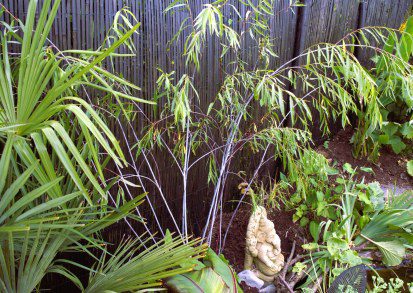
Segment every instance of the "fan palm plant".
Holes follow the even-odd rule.
[[[57,182],[52,182],[21,196],[11,207],[8,211],[0,213],[1,218],[6,224],[0,227],[0,287],[3,292],[30,292],[37,288],[46,274],[51,273],[62,275],[70,280],[83,292],[101,292],[107,290],[114,292],[122,292],[152,287],[161,286],[160,279],[191,271],[193,267],[190,260],[201,257],[206,247],[198,245],[199,239],[191,241],[184,245],[181,238],[167,239],[143,250],[145,242],[137,246],[138,238],[120,245],[113,255],[107,259],[107,252],[103,241],[95,237],[96,233],[125,217],[137,206],[142,202],[142,195],[116,209],[108,207],[108,212],[102,217],[100,212],[90,207],[86,207],[58,208],[66,203],[71,205],[79,203],[80,192],[44,202],[32,208],[35,198],[43,194]],[[20,193],[34,169],[30,168],[9,187],[3,194],[1,205],[3,207]],[[66,259],[57,259],[58,252],[65,252],[74,250],[87,253],[96,260],[94,269],[90,269],[79,263]],[[65,263],[91,271],[91,276],[86,290],[78,277],[65,267]],[[97,248],[103,251],[102,257],[98,258],[91,253],[89,247]]]
[[[97,111],[79,96],[79,91],[91,86],[109,94],[121,104],[120,97],[139,102],[152,103],[117,90],[116,84],[131,90],[139,88],[102,68],[101,63],[107,56],[122,56],[114,51],[127,41],[140,25],[131,25],[129,30],[117,35],[110,46],[96,51],[72,51],[70,57],[55,49],[48,37],[61,0],[45,0],[36,21],[37,0],[33,0],[29,3],[26,23],[1,23],[0,45],[0,145],[2,149],[0,157],[0,292],[30,292],[38,288],[45,275],[49,273],[60,274],[68,278],[83,291],[94,292],[104,290],[120,291],[157,286],[161,278],[189,271],[192,267],[182,265],[190,259],[201,257],[205,249],[195,240],[184,245],[181,238],[154,244],[146,250],[146,242],[139,237],[120,246],[107,260],[107,244],[98,233],[110,225],[126,217],[141,221],[131,213],[142,201],[145,195],[141,195],[128,202],[122,201],[120,195],[113,201],[113,206],[108,205],[109,190],[114,182],[106,183],[103,170],[110,160],[120,167],[127,164],[117,140]],[[87,254],[96,260],[95,271],[68,259],[56,259],[60,252],[79,251]],[[67,264],[90,270],[92,275],[86,290],[78,277],[67,268]],[[101,258],[94,255],[91,248],[96,248],[106,256]],[[10,54],[9,49],[13,42],[19,49]],[[118,278],[116,282],[112,282],[111,276]],[[81,58],[72,56],[80,53]],[[132,272],[135,278],[129,278]]]
[[[205,244],[194,248],[190,247],[197,244],[201,240],[197,239],[189,242],[189,245],[182,245],[182,238],[178,237],[172,238],[169,233],[161,243],[157,243],[146,249],[141,253],[137,253],[142,246],[137,244],[137,240],[128,240],[123,242],[116,251],[112,258],[111,256],[107,261],[105,253],[95,269],[91,271],[90,278],[85,292],[89,293],[110,290],[118,292],[134,291],[162,285],[161,278],[164,279],[176,275],[186,273],[194,269],[194,263],[200,252],[204,254],[207,247]]]
[[[104,183],[102,165],[98,158],[98,146],[117,164],[122,165],[125,161],[117,141],[106,125],[92,107],[82,99],[78,98],[75,91],[76,87],[90,84],[89,76],[93,76],[97,87],[114,95],[141,101],[140,99],[118,92],[106,80],[113,79],[114,75],[99,67],[99,63],[112,53],[136,31],[140,24],[134,26],[108,48],[99,52],[93,60],[88,61],[65,57],[59,52],[55,53],[45,44],[60,2],[55,0],[49,13],[52,0],[45,0],[36,25],[35,20],[37,1],[30,1],[26,22],[21,27],[23,34],[20,56],[15,60],[9,58],[8,45],[12,37],[17,36],[13,30],[6,31],[0,38],[2,53],[0,59],[0,103],[1,107],[0,124],[8,129],[8,133],[13,132],[7,138],[14,140],[12,149],[25,167],[29,167],[35,160],[40,159],[40,163],[33,174],[40,183],[44,184],[58,177],[54,165],[58,162],[90,205],[99,201],[106,202],[106,195],[100,183]],[[62,123],[63,116],[79,126],[75,132],[69,133]],[[63,195],[62,187],[56,185],[47,192],[51,198],[57,198]],[[85,183],[86,179],[100,196],[92,199]],[[117,77],[115,81],[129,87],[130,83]],[[75,165],[79,167],[84,175],[82,179],[76,171]],[[97,178],[90,167],[91,162],[98,172]],[[77,141],[72,140],[74,136],[78,136]],[[4,130],[1,136],[6,139]],[[77,147],[82,146],[83,150]]]

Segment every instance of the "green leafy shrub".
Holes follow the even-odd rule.
[[[391,196],[384,201],[374,204],[371,197],[367,203],[368,209],[358,209],[357,205],[366,205],[366,200],[359,197],[358,191],[353,189],[347,184],[339,205],[335,205],[339,214],[336,220],[325,220],[314,226],[312,232],[315,242],[302,245],[309,253],[306,260],[298,264],[306,270],[308,277],[304,287],[315,282],[321,277],[323,286],[327,286],[346,269],[361,264],[371,264],[379,260],[372,258],[371,251],[379,251],[381,256],[379,262],[389,266],[395,266],[401,263],[413,243],[411,229],[413,225],[412,217],[413,209],[413,192],[409,191],[397,196]]]
[[[222,255],[218,256],[209,248],[202,262],[196,261],[194,271],[186,274],[173,276],[165,280],[166,287],[174,292],[242,292],[242,289],[239,287],[237,275],[229,265],[227,260]]]
[[[413,53],[413,15],[400,27],[400,37],[397,31],[390,33],[384,46],[380,53],[373,58],[375,66],[371,71],[372,76],[377,84],[378,98],[381,117],[381,122],[377,125],[373,125],[362,108],[358,113],[358,128],[352,139],[354,146],[354,153],[356,157],[361,156],[367,156],[374,161],[378,159],[380,148],[384,145],[388,145],[397,155],[407,147],[405,140],[410,141],[413,137],[413,124],[412,120],[413,98],[413,68],[409,60]]]
[[[349,164],[344,164],[342,170],[340,170],[330,165],[330,162],[321,154],[313,150],[305,150],[301,158],[297,163],[298,168],[295,172],[296,176],[289,174],[289,176],[281,175],[281,181],[274,187],[280,200],[282,201],[287,209],[293,209],[296,211],[292,218],[294,222],[299,221],[302,227],[309,224],[311,234],[314,235],[314,231],[320,221],[325,219],[336,220],[340,213],[334,205],[339,202],[343,193],[347,190],[351,190],[358,196],[359,200],[357,206],[357,210],[362,218],[364,213],[371,212],[372,208],[383,195],[378,183],[373,183],[365,184],[364,181],[356,182],[354,178],[359,172],[372,172],[371,168],[365,168],[355,169]]]
[[[404,288],[407,285],[409,292],[413,292],[413,283],[409,283],[405,284],[406,283],[402,280],[398,278],[392,278],[386,283],[384,279],[380,277],[374,276],[372,277],[373,283],[373,288],[368,290],[367,289],[367,293],[379,293],[383,292],[392,293],[397,293],[406,292]]]

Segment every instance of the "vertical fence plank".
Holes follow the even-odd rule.
[[[392,1],[380,0],[368,0],[361,3],[360,27],[377,26],[385,26],[396,29],[400,27],[401,23],[406,19],[407,15],[411,10],[413,6],[413,1],[397,0]],[[374,52],[370,50],[363,50],[358,53],[358,57],[362,60],[364,65],[369,66],[373,64],[370,58]],[[370,39],[370,40],[374,45],[374,40]]]

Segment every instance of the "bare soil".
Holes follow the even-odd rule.
[[[251,213],[251,206],[241,208],[238,212],[229,230],[223,251],[222,252],[233,268],[238,273],[244,270],[245,240],[246,233],[249,217]],[[268,215],[268,218],[274,222],[276,231],[281,240],[282,252],[286,258],[289,256],[294,241],[296,241],[296,253],[301,254],[303,251],[301,246],[309,236],[304,228],[299,226],[299,224],[291,222],[294,211],[285,211],[273,209],[267,211]],[[231,219],[232,213],[223,214],[223,222],[221,234],[223,239],[226,230]],[[211,245],[214,250],[218,252],[219,235],[218,231],[216,231]],[[256,289],[250,288],[243,283],[240,284],[245,292],[258,292]]]
[[[381,149],[379,160],[375,163],[373,163],[364,158],[357,159],[352,156],[352,145],[349,143],[353,133],[353,129],[346,129],[341,131],[329,141],[327,149],[321,144],[316,150],[337,164],[337,167],[342,167],[342,164],[349,163],[354,167],[371,167],[375,173],[371,174],[363,172],[358,175],[361,180],[361,177],[365,177],[366,182],[370,182],[377,181],[386,188],[394,187],[396,184],[398,189],[404,190],[407,189],[413,189],[413,178],[408,175],[406,169],[406,163],[410,158],[406,155],[396,155],[391,149],[386,146]]]
[[[223,251],[225,257],[236,271],[239,272],[243,270],[245,250],[245,239],[248,222],[251,211],[251,207],[245,207],[238,211],[229,231]],[[294,240],[296,241],[298,252],[300,252],[300,247],[307,235],[305,229],[299,226],[299,224],[292,222],[293,211],[282,211],[273,209],[268,211],[268,218],[274,222],[276,231],[281,239],[282,252],[285,256],[289,255]],[[223,214],[223,222],[221,235],[223,240],[226,229],[228,226],[232,213]],[[217,232],[211,245],[214,250],[217,250],[219,241]]]

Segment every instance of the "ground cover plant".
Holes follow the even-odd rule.
[[[347,273],[347,269],[363,265],[363,271],[369,269],[374,271],[381,266],[397,267],[411,255],[411,218],[413,194],[412,189],[396,195],[389,190],[386,195],[378,182],[365,183],[363,177],[355,178],[359,171],[346,162],[340,172],[331,167],[334,172],[319,183],[309,189],[312,193],[302,202],[290,202],[282,208],[293,208],[292,219],[297,221],[309,231],[308,236],[304,241],[300,241],[298,237],[294,239],[293,247],[284,269],[278,276],[279,280],[278,285],[279,290],[301,290],[305,292],[343,292],[335,286],[337,291],[330,291],[332,286],[341,279],[346,280],[343,285],[352,285],[357,292],[356,280],[361,274],[354,274],[352,280],[351,273]],[[249,192],[253,203],[261,200],[261,204],[265,203],[270,207],[272,203],[262,199],[259,192]],[[304,250],[297,253],[296,242],[303,243]],[[368,168],[362,168],[361,173],[367,174],[373,171]],[[341,274],[351,274],[346,276],[341,278]],[[284,197],[277,200],[286,201]],[[295,192],[289,195],[296,196]],[[373,286],[378,287],[374,282]]]
[[[307,272],[310,276],[305,285],[318,282],[317,286],[325,287],[321,290],[326,291],[330,283],[347,268],[362,264],[370,264],[378,262],[388,266],[396,266],[401,264],[411,246],[411,231],[412,195],[411,191],[396,196],[389,194],[387,201],[382,191],[371,193],[360,188],[361,183],[357,184],[351,180],[346,180],[337,210],[337,215],[333,221],[327,217],[324,221],[311,223],[309,227],[314,242],[309,243],[302,246],[309,252],[308,259],[299,263],[295,267],[297,271],[304,268],[303,264],[310,264]],[[374,255],[374,250],[380,251],[380,255]]]

